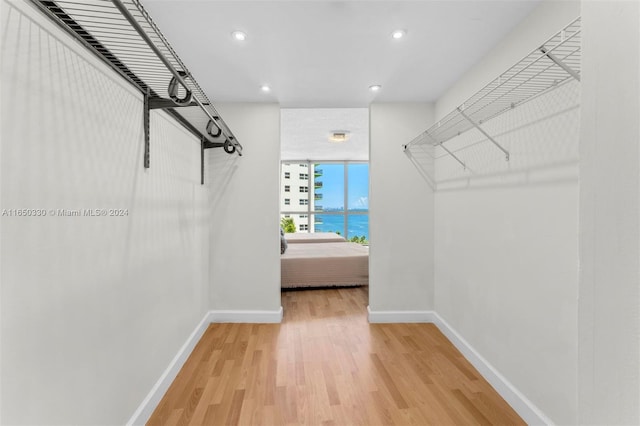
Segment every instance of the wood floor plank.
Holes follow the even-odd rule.
[[[467,410],[469,412],[473,415],[474,420],[478,423],[482,425],[487,425],[492,424],[477,407],[458,389],[454,389],[452,392],[454,396]]]
[[[492,424],[517,425],[525,424],[518,416],[433,324],[369,324],[367,320],[368,288],[363,287],[282,291],[284,318],[281,324],[211,324],[149,420],[150,425],[424,425]]]
[[[205,387],[201,393],[200,400],[204,401],[204,403],[196,405],[193,410],[191,417],[190,422],[194,424],[204,424],[203,420],[206,414],[209,404],[216,392],[218,388],[216,378],[210,377]]]
[[[377,354],[371,354],[371,358],[377,371],[377,376],[379,376],[384,384],[385,389],[391,396],[395,402],[397,409],[404,409],[409,408],[407,404],[392,378]]]
[[[239,389],[234,391],[232,400],[227,414],[226,419],[225,425],[235,425],[239,424],[240,414],[243,406],[245,390],[243,389]]]

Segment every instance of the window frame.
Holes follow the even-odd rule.
[[[326,161],[328,160],[287,160],[281,162],[281,166],[286,165],[298,164],[311,170],[310,166],[317,164],[336,164],[343,165],[344,173],[344,208],[343,212],[315,210],[316,203],[309,202],[310,197],[315,195],[315,176],[313,181],[314,185],[309,184],[308,187],[313,187],[313,191],[307,192],[307,207],[307,220],[309,220],[317,215],[339,215],[343,216],[344,220],[343,237],[348,238],[348,217],[354,215],[370,215],[369,207],[367,210],[353,211],[348,210],[348,197],[349,191],[348,178],[349,170],[348,166],[354,164],[365,164],[370,165],[370,161],[356,160]],[[294,214],[301,214],[300,210],[281,210],[279,215]],[[299,179],[311,182],[310,172],[306,174],[306,179]],[[369,170],[369,186],[370,184],[370,168]],[[311,209],[311,204],[314,206],[314,210]]]

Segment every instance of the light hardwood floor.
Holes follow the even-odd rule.
[[[211,324],[147,424],[161,425],[412,425],[525,424],[433,324],[368,324],[366,315],[367,287],[354,288],[283,291],[284,320],[282,324]]]

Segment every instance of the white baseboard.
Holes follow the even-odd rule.
[[[373,311],[368,307],[368,317],[370,323],[434,323],[438,328],[491,385],[501,396],[517,413],[528,425],[554,425],[551,420],[520,392],[485,359],[457,332],[441,317],[435,311]]]
[[[271,311],[210,311],[206,313],[204,317],[180,349],[174,358],[129,420],[126,426],[145,425],[162,398],[199,341],[210,324],[213,323],[234,322],[239,323],[281,323],[283,316],[283,309],[281,306],[279,310]]]
[[[440,316],[434,312],[435,321],[433,321],[438,328],[491,385],[500,395],[518,414],[528,425],[553,425],[553,422],[547,417],[497,370],[485,359],[457,332]]]
[[[431,323],[435,322],[435,312],[431,311],[372,311],[369,305],[367,308],[368,314],[368,319],[369,323]]]
[[[193,350],[198,341],[200,340],[210,323],[209,318],[210,312],[208,312],[201,321],[180,349],[167,368],[155,384],[149,393],[129,420],[126,426],[141,425],[145,425],[148,420],[173,381]]]
[[[214,323],[281,323],[283,316],[283,309],[281,306],[279,310],[271,311],[234,310],[215,310],[209,311],[209,322]]]

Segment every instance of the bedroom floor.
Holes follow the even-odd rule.
[[[525,424],[522,420],[432,324],[369,324],[367,320],[368,287],[312,289],[283,291],[284,321],[280,324],[211,324],[147,424],[180,425],[238,424],[243,425],[361,425]]]

